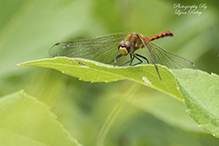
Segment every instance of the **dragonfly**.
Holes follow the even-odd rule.
[[[55,44],[50,48],[49,52],[50,56],[54,57],[59,56],[64,56],[74,58],[82,58],[96,61],[104,63],[114,64],[114,66],[124,66],[128,65],[133,66],[138,65],[144,63],[149,64],[153,64],[161,81],[161,76],[157,64],[163,65],[174,71],[179,78],[187,78],[194,77],[196,73],[192,74],[185,70],[186,68],[191,69],[195,69],[195,65],[193,62],[166,50],[151,41],[170,36],[173,36],[173,33],[170,31],[165,31],[150,37],[146,37],[138,33],[119,33],[111,34],[90,39],[85,39],[77,40],[66,42],[59,42]],[[141,49],[146,49],[146,55],[141,55],[137,52]]]

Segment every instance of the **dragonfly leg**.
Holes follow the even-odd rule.
[[[149,65],[149,62],[147,58],[141,55],[137,54],[135,54],[135,55],[140,57],[146,60]]]
[[[142,63],[142,60],[140,58],[137,58],[140,57],[144,59],[147,61],[147,63],[149,64],[149,62],[147,58],[138,54],[134,54],[133,56],[140,61],[140,62],[134,65],[141,64]],[[155,69],[156,69],[158,75],[161,81],[161,77],[159,73],[159,71],[157,65],[154,63]],[[137,56],[139,56],[137,57]]]
[[[114,67],[116,64],[116,59],[120,58],[121,56],[122,58],[122,54],[117,54],[119,55],[116,55],[112,61],[108,62],[105,63],[110,64],[114,61]]]
[[[130,58],[131,58],[130,62],[130,66],[131,66],[134,59],[134,58],[132,54],[130,54]]]
[[[135,58],[139,60],[139,62],[131,66],[134,66],[142,63],[143,62],[140,58],[136,57],[139,55],[134,54],[133,53],[133,58]],[[139,56],[139,57],[140,57],[141,56]]]
[[[130,62],[130,67],[133,61],[134,57],[130,54],[130,60],[121,65],[120,66],[120,67],[125,65],[126,64]]]

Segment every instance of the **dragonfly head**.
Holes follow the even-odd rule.
[[[124,56],[128,55],[131,51],[132,45],[132,43],[128,41],[121,41],[118,46],[118,49],[123,56]]]

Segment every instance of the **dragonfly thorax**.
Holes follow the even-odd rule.
[[[129,33],[127,36],[125,42],[124,40],[119,43],[118,48],[121,54],[121,55],[126,56],[127,54],[131,54],[133,53],[140,48],[143,48],[144,46],[140,38],[141,36],[144,39],[140,34],[134,33]],[[145,41],[147,41],[146,39]]]
[[[129,33],[126,38],[126,41],[132,42],[133,52],[140,48],[143,48],[144,46],[141,39],[140,38],[144,39],[144,41],[148,41],[146,40],[145,40],[144,36],[141,35],[137,33]]]

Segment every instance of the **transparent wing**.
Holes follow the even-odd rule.
[[[87,39],[77,40],[69,42],[65,42],[57,43],[49,50],[49,54],[54,57],[57,56],[63,56],[75,58],[81,58],[93,60],[104,63],[109,62],[113,60],[115,56],[119,54],[118,47],[119,42],[125,39],[127,35],[125,34],[127,33],[119,33],[117,34],[112,34],[104,36],[98,37],[91,39]]]
[[[150,54],[156,64],[160,64],[165,66],[172,70],[177,77],[180,78],[193,78],[196,76],[197,72],[198,71],[193,71],[191,72],[187,70],[189,69],[196,69],[195,65],[193,62],[186,59],[173,53],[169,52],[168,51],[163,49],[157,45],[151,42],[147,42],[146,45],[148,49]]]

